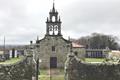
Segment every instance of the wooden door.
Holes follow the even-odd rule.
[[[57,68],[57,57],[50,57],[50,68]]]

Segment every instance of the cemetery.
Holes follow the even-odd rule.
[[[31,55],[27,56],[18,56],[20,57],[10,59],[3,62],[0,62],[0,80],[32,80],[32,76],[34,79],[35,75],[35,71],[33,63],[33,56]]]
[[[111,37],[101,36],[105,38],[102,42],[105,44],[100,44],[98,45],[93,42],[97,42],[99,38],[101,39],[102,40],[103,38],[99,37],[100,36],[101,35],[96,36],[98,37],[93,40],[94,36],[92,36],[89,40],[87,35],[87,40],[92,42],[94,43],[93,47],[91,47],[92,43],[85,41],[88,44],[83,45],[76,43],[69,37],[67,38],[69,39],[65,39],[62,34],[61,23],[62,23],[61,18],[57,11],[55,7],[55,3],[53,1],[53,6],[49,13],[49,17],[47,17],[46,22],[46,31],[45,36],[41,39],[40,40],[38,36],[36,41],[35,39],[35,42],[31,41],[30,40],[30,44],[26,46],[22,49],[14,49],[16,48],[9,49],[5,49],[5,44],[4,43],[4,48],[0,52],[0,80],[120,80],[120,51],[116,50],[111,50],[114,49],[113,46],[111,42],[110,48],[112,48],[110,50],[108,46],[109,44],[107,42],[110,42]],[[107,39],[106,43],[103,42]],[[116,43],[114,43],[116,48]],[[99,48],[102,46],[104,48]],[[114,39],[111,41],[114,42]],[[85,39],[86,38],[82,39],[85,40]]]

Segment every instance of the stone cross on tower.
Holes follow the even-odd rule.
[[[53,7],[50,11],[49,13],[49,17],[47,17],[46,26],[46,35],[49,36],[47,35],[52,35],[55,36],[53,35],[61,36],[61,21],[60,16],[58,19],[58,13],[56,9],[55,10],[55,5],[54,0],[53,1]]]

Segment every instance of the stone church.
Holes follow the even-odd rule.
[[[73,48],[74,50],[72,51],[79,51],[80,49],[80,47],[79,46],[75,47],[77,46],[72,46],[72,42],[69,40],[64,39],[62,34],[61,31],[61,23],[62,23],[59,15],[58,14],[57,10],[56,10],[53,2],[53,7],[50,11],[49,13],[49,17],[47,17],[46,24],[46,33],[43,39],[39,40],[40,39],[37,39],[35,44],[34,45],[34,54],[35,58],[39,58],[41,60],[40,67],[43,68],[62,68],[64,67],[64,63],[66,59],[68,53],[70,53],[70,50],[71,52]],[[83,50],[84,52],[84,49]]]

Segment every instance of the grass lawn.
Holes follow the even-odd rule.
[[[64,80],[64,75],[61,75],[51,76],[51,79],[50,78],[50,76],[48,75],[41,75],[40,77],[39,75],[39,80],[58,80]]]
[[[24,58],[23,57],[23,56],[18,57],[20,58],[12,58],[9,60],[4,61],[6,62],[0,62],[0,64],[12,64],[16,63]]]
[[[85,61],[88,62],[102,62],[106,60],[103,58],[86,58]]]
[[[40,71],[39,80],[64,80],[64,69],[55,69],[51,71],[51,78],[50,75],[50,70],[48,69],[41,69]]]

